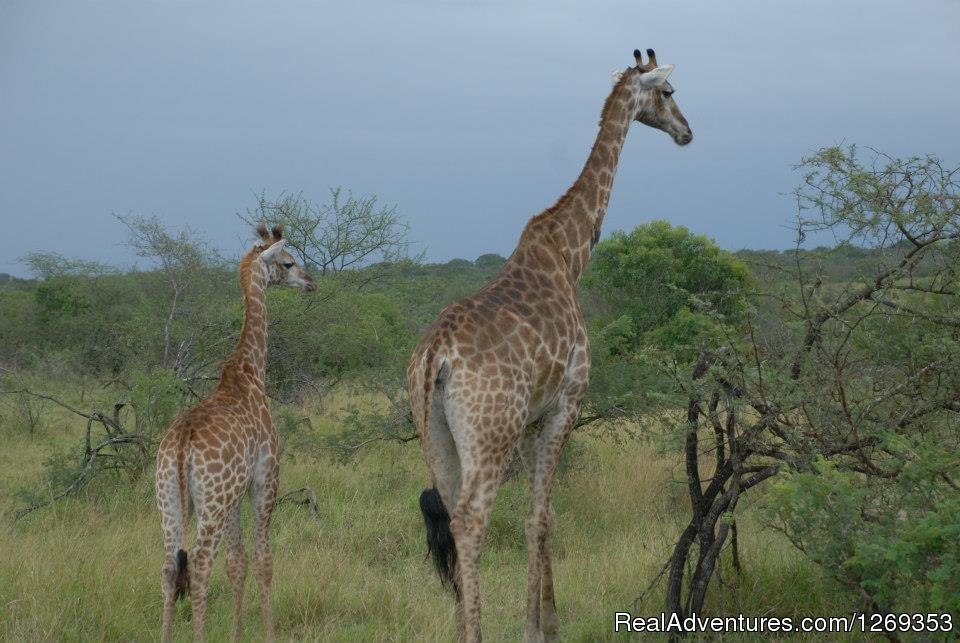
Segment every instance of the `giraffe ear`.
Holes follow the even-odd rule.
[[[675,65],[670,64],[659,66],[649,71],[640,74],[639,79],[640,84],[645,87],[657,87],[663,85],[674,69]]]
[[[270,263],[276,260],[279,254],[283,249],[285,242],[286,241],[282,239],[275,242],[268,247],[259,255],[260,259],[266,263]]]

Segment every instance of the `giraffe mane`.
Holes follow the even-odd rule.
[[[613,88],[605,101],[601,112],[600,121],[602,123],[608,115],[614,101],[614,97],[621,91],[628,81],[633,73],[634,73],[638,70],[634,67],[629,67],[622,72],[621,72]]]
[[[636,67],[629,67],[621,72],[613,88],[604,103],[601,113],[599,125],[603,123],[613,108],[614,100],[624,88],[632,74],[638,71]],[[554,204],[538,214],[531,217],[527,224],[528,227],[536,222],[550,217],[570,201],[572,192],[577,184],[573,184],[557,200]],[[593,231],[592,244],[594,246],[599,238],[600,232],[599,228]],[[594,141],[589,155],[592,155],[600,139]]]

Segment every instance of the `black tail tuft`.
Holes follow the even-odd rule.
[[[179,549],[177,553],[177,573],[176,580],[175,601],[189,595],[190,584],[188,568],[188,562],[186,550]]]
[[[432,556],[434,564],[443,585],[452,587],[455,593],[459,596],[459,588],[455,574],[457,555],[454,538],[450,528],[450,517],[447,510],[437,489],[433,487],[422,492],[419,502],[427,533],[428,555]]]

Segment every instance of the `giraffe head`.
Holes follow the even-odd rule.
[[[314,281],[290,253],[286,252],[282,226],[276,225],[269,232],[262,222],[257,228],[257,233],[264,242],[257,245],[261,249],[258,259],[266,265],[268,272],[270,285],[282,285],[301,289],[309,292],[315,289]]]
[[[673,96],[675,90],[667,81],[675,66],[671,64],[658,66],[654,50],[647,48],[648,63],[644,64],[640,50],[636,49],[633,54],[637,65],[617,75],[616,80],[630,83],[638,100],[634,120],[668,133],[678,145],[686,145],[692,141],[693,135],[688,123],[679,108]]]

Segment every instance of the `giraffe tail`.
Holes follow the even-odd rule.
[[[189,578],[187,552],[183,549],[178,549],[176,560],[177,565],[175,587],[175,602],[189,595]]]
[[[189,449],[189,432],[183,430],[179,441],[176,468],[178,497],[181,523],[181,538],[176,557],[175,602],[190,595],[190,581],[187,552],[183,548],[184,540],[183,536],[187,528],[190,510],[190,503],[189,486],[187,480],[186,462]]]
[[[436,487],[422,491],[419,502],[427,533],[428,554],[432,557],[436,569],[443,585],[452,587],[455,593],[459,596],[459,588],[455,575],[455,570],[457,555],[454,538],[450,528],[450,516]]]

